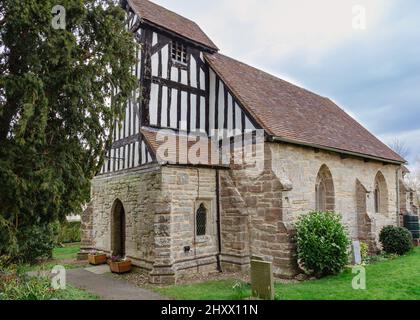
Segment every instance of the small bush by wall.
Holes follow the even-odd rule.
[[[360,247],[361,257],[362,263],[366,263],[368,259],[369,253],[369,248],[368,244],[364,242],[360,242]]]
[[[413,239],[411,233],[406,228],[393,226],[386,226],[380,231],[379,239],[382,245],[383,249],[386,253],[402,255],[408,252],[412,249],[413,245]]]
[[[349,253],[348,249],[350,242],[344,227],[338,214],[331,212],[311,212],[301,216],[296,224],[297,238],[297,244],[298,262],[307,273],[311,273],[318,277],[326,275],[335,274],[339,273],[344,267],[348,263]]]

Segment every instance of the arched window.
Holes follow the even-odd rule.
[[[321,211],[334,211],[335,207],[335,196],[334,185],[332,175],[329,169],[326,165],[323,165],[318,172],[315,189],[316,197],[316,210]]]
[[[376,181],[375,183],[374,198],[375,209],[375,213],[379,213],[380,211],[380,192],[379,185]]]
[[[374,201],[375,213],[379,213],[387,215],[388,213],[388,193],[387,184],[384,175],[379,171],[376,176],[375,178],[374,185]]]
[[[206,230],[207,214],[207,210],[202,202],[196,212],[196,234],[197,236],[201,236],[206,235]]]

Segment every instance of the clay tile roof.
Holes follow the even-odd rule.
[[[402,165],[402,172],[405,174],[410,173],[412,172],[408,169],[409,168],[404,165]]]
[[[159,163],[163,163],[187,165],[196,165],[212,167],[228,167],[228,165],[222,165],[220,164],[217,145],[210,139],[206,136],[201,136],[190,134],[180,133],[170,130],[158,130],[146,127],[142,127],[140,131],[143,136],[146,140],[147,145],[151,148]],[[167,148],[167,146],[173,146],[173,148]],[[196,158],[192,159],[191,160],[191,155]],[[190,149],[194,147],[194,150]]]
[[[129,2],[140,18],[152,24],[173,32],[182,37],[184,37],[208,48],[217,52],[218,48],[211,40],[201,29],[196,23],[173,12],[148,0],[129,0]]]
[[[289,141],[307,145],[330,148],[339,151],[344,151],[395,162],[406,162],[403,158],[389,148],[344,111],[329,99],[320,96],[245,64],[223,55],[217,53],[211,55],[206,53],[206,58],[212,68],[226,84],[240,102],[270,135]]]

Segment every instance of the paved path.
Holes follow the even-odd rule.
[[[67,270],[66,282],[74,286],[83,289],[93,294],[97,295],[103,300],[166,300],[166,298],[161,296],[158,294],[148,290],[140,288],[124,280],[115,279],[108,274],[105,274],[105,269],[101,269],[101,267],[91,267],[91,268]],[[105,266],[107,271],[109,271],[108,266]]]

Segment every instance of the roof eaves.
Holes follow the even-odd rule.
[[[197,47],[203,49],[208,52],[213,53],[218,52],[219,48],[215,45],[211,47],[207,45],[180,34],[172,30],[170,30],[153,22],[143,18],[138,14],[140,20],[142,24],[149,26],[167,34],[173,37],[179,38],[184,40],[184,41],[188,42]]]
[[[302,146],[314,148],[322,150],[334,152],[347,155],[354,156],[360,158],[373,160],[382,162],[387,163],[401,165],[408,162],[399,161],[391,159],[384,158],[371,155],[355,152],[347,150],[330,147],[309,143],[304,142],[275,136],[270,136],[269,139],[274,142],[283,142]]]

